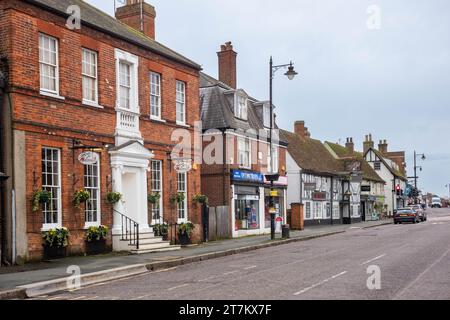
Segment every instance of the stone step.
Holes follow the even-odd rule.
[[[140,245],[139,250],[135,249],[135,248],[131,250],[131,253],[136,254],[142,254],[156,252],[161,252],[179,250],[181,249],[181,246],[172,246],[171,247],[170,242],[163,242],[159,243],[147,244]]]
[[[162,237],[155,237],[153,238],[139,239],[139,243],[140,245],[151,244],[158,244],[166,242],[167,241],[163,241]],[[131,246],[133,246],[132,244]]]

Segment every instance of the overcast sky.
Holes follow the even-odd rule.
[[[274,56],[275,63],[283,64],[293,60],[300,75],[292,82],[287,80],[280,70],[275,81],[274,102],[277,107],[278,122],[281,128],[292,130],[294,120],[305,120],[314,138],[336,142],[352,136],[360,150],[364,134],[372,133],[376,141],[387,138],[390,150],[406,150],[408,157],[408,175],[413,176],[413,150],[427,155],[420,175],[419,188],[448,197],[448,190],[444,186],[450,182],[450,0],[370,0],[193,0],[145,0],[157,8],[156,35],[157,40],[202,65],[206,73],[217,77],[217,52],[221,43],[232,41],[238,56],[238,85],[260,100],[268,100],[268,63],[270,55]],[[113,0],[89,0],[88,2],[113,15]],[[366,12],[374,4],[380,9],[380,21],[374,11]]]

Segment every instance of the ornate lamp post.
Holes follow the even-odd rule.
[[[276,65],[273,64],[273,59],[271,56],[269,65],[270,71],[270,130],[269,134],[270,162],[270,172],[266,175],[266,179],[270,182],[271,187],[269,200],[270,199],[269,209],[271,217],[271,239],[274,240],[275,238],[275,212],[276,212],[274,204],[274,182],[279,180],[279,172],[274,172],[273,149],[273,138],[272,140],[274,126],[273,111],[273,80],[277,71],[286,67],[288,70],[285,74],[289,80],[293,80],[298,73],[294,70],[294,66],[291,60],[290,64]]]
[[[417,154],[415,150],[414,152],[414,183],[416,193],[417,191],[417,180],[418,178],[417,173],[417,169],[421,169],[419,170],[422,171],[422,167],[417,165],[417,157],[421,156],[421,160],[423,161],[427,159],[426,158],[425,154]],[[414,199],[414,203],[417,204],[417,194],[415,193]]]

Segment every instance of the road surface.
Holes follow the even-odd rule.
[[[37,298],[48,300],[189,300],[259,300],[360,299],[450,299],[450,209],[428,209],[428,222],[417,224],[390,225],[367,229],[360,229],[356,223],[346,233],[313,240],[274,247],[160,271],[76,290]]]

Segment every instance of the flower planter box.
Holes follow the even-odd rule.
[[[184,246],[192,244],[191,240],[187,234],[179,234],[179,239],[180,245]]]
[[[89,255],[95,255],[102,254],[107,252],[106,239],[103,240],[93,241],[90,242],[86,241],[86,254]]]
[[[67,255],[67,249],[66,247],[48,246],[44,245],[44,260],[49,260],[65,258]]]

